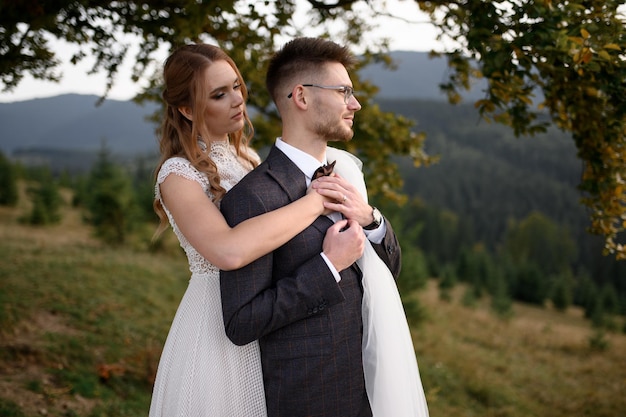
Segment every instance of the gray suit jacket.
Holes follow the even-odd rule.
[[[326,416],[331,417],[372,416],[365,391],[362,361],[361,272],[355,264],[340,273],[342,279],[338,284],[320,254],[325,233],[333,221],[322,215],[314,223],[283,246],[239,270],[221,272],[221,292],[225,326],[228,337],[236,344],[243,345],[258,339],[260,344],[268,413],[269,417]],[[306,191],[305,175],[280,151],[274,146],[266,160],[231,189],[222,200],[221,210],[229,224],[233,226],[249,218],[285,205],[303,196]],[[396,277],[400,268],[400,248],[390,225],[387,221],[387,234],[382,244],[373,246]]]

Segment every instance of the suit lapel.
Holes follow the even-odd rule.
[[[268,165],[267,173],[271,177],[278,183],[288,196],[292,202],[306,194],[306,183],[305,176],[295,164],[281,151],[277,147],[273,146],[266,160]]]
[[[306,183],[305,174],[280,150],[276,146],[272,146],[269,154],[266,159],[268,166],[267,173],[285,192],[292,203],[306,194]],[[328,227],[332,225],[332,221],[326,216],[319,216],[312,225],[323,233],[325,233]]]

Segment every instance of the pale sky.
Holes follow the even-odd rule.
[[[62,80],[58,83],[35,80],[27,74],[12,92],[0,92],[0,102],[13,102],[53,96],[70,93],[102,95],[106,86],[105,74],[87,75],[87,71],[91,68],[91,63],[88,59],[76,66],[69,64],[68,59],[74,50],[71,46],[61,43],[56,43],[59,59],[63,62],[57,71],[63,74]],[[380,29],[371,33],[371,37],[387,37],[391,39],[391,50],[420,51],[428,51],[437,47],[434,27],[422,22],[428,22],[427,16],[421,14],[413,0],[387,0],[387,9],[395,15],[411,18],[412,23],[393,19],[384,19]],[[129,100],[140,91],[145,82],[133,83],[130,79],[130,73],[135,50],[131,49],[117,77],[114,85],[108,96],[110,99]],[[314,32],[306,35],[315,36]],[[164,60],[166,52],[162,52]]]

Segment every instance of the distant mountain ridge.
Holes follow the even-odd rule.
[[[99,149],[105,141],[107,148],[116,153],[129,154],[157,152],[158,148],[154,124],[145,120],[146,116],[153,114],[157,108],[157,104],[142,106],[130,101],[105,100],[100,106],[96,106],[99,97],[91,95],[68,94],[49,98],[36,99],[10,103],[0,103],[0,151],[10,156],[15,152],[33,148],[68,149],[83,151],[91,151]],[[379,64],[370,65],[361,71],[361,76],[375,83],[380,89],[377,97],[387,99],[421,99],[445,101],[445,97],[438,87],[448,66],[443,58],[430,59],[428,53],[420,52],[394,51],[390,54],[397,64],[397,70],[392,71]],[[469,92],[468,99],[478,97],[479,92]]]
[[[157,104],[140,106],[131,101],[106,100],[99,106],[95,106],[99,97],[90,95],[67,94],[54,97],[11,103],[0,103],[0,150],[9,155],[17,150],[38,147],[54,149],[73,149],[82,151],[99,149],[104,141],[112,151],[123,153],[140,153],[158,149],[153,125],[144,118],[156,110]]]

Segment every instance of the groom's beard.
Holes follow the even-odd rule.
[[[351,140],[354,134],[352,128],[347,125],[341,116],[334,114],[330,114],[330,112],[324,112],[324,110],[318,110],[319,120],[314,126],[315,132],[319,137],[324,139],[328,142],[332,142],[339,141],[346,142]]]

